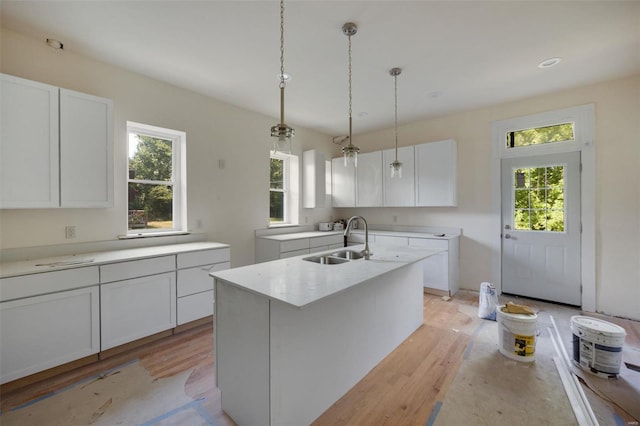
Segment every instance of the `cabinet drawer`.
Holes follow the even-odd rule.
[[[182,297],[188,295],[205,291],[213,290],[213,278],[209,274],[210,272],[223,270],[229,268],[230,264],[229,262],[219,263],[219,264],[183,269],[177,271],[177,293],[178,297]]]
[[[282,241],[280,245],[280,252],[288,252],[296,250],[307,249],[309,248],[309,238],[302,238],[304,239],[299,239],[286,241]]]
[[[100,282],[104,283],[157,274],[168,272],[175,270],[175,255],[157,257],[132,261],[109,264],[100,266]]]
[[[285,252],[280,253],[280,259],[288,258],[306,254],[309,254],[309,249],[300,249],[302,250],[297,250],[293,251]]]
[[[208,316],[213,315],[214,311],[214,299],[213,290],[195,294],[179,298],[177,302],[177,324],[179,325]]]
[[[188,268],[197,266],[215,264],[213,263],[228,262],[230,259],[230,248],[223,248],[221,249],[216,249],[206,250],[177,254],[177,268]]]
[[[310,238],[310,245],[309,243],[310,248],[325,246],[342,243],[343,239],[343,234],[337,234],[335,235],[330,235],[318,237]]]
[[[433,239],[423,238],[409,238],[409,245],[412,246],[426,248],[437,249],[441,249],[448,250],[448,240]]]
[[[5,301],[66,290],[98,284],[99,280],[99,271],[97,266],[92,266],[35,274],[4,278],[0,279],[0,301]]]

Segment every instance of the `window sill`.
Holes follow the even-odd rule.
[[[189,235],[190,233],[186,231],[167,231],[165,232],[150,232],[131,234],[123,235],[119,235],[118,238],[122,240],[125,239],[150,238],[157,237],[169,236],[184,235]]]
[[[297,224],[287,223],[284,223],[280,224],[269,224],[268,228],[270,229],[275,228],[280,228],[295,227],[300,226]]]

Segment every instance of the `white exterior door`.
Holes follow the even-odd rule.
[[[581,223],[580,151],[557,154],[502,159],[501,181],[502,203],[502,292],[574,305],[581,305]]]

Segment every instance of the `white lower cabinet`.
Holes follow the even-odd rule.
[[[458,238],[445,240],[422,238],[409,238],[409,245],[423,248],[442,249],[446,251],[437,254],[428,258],[423,261],[423,284],[425,291],[436,290],[437,294],[444,293],[450,297],[458,291]]]
[[[214,304],[213,279],[208,273],[223,270],[230,268],[230,251],[228,247],[223,249],[209,250],[177,254],[177,326],[209,316],[214,315]]]
[[[118,256],[116,251],[105,255],[110,258],[116,257],[120,259],[87,266],[63,268],[49,272],[28,273],[0,278],[0,383],[5,383],[140,339],[213,314],[214,308],[213,280],[208,272],[230,268],[230,249],[228,245],[213,243],[193,243],[196,247],[187,249],[181,245],[150,248],[151,257]]]
[[[4,302],[0,303],[0,366],[1,376],[0,383],[4,383],[96,353],[100,352],[100,333],[99,286],[89,287]]]
[[[256,263],[258,263],[308,254],[338,248],[343,246],[343,233],[306,237],[297,237],[294,233],[280,235],[257,237],[255,241],[256,249]]]
[[[175,272],[166,273],[125,280],[101,285],[100,305],[101,309],[101,332],[102,340],[101,349],[105,350],[159,332],[170,329],[176,326],[176,289]]]

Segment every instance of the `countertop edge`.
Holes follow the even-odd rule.
[[[422,255],[409,259],[395,261],[382,259],[358,260],[353,262],[372,262],[378,263],[383,262],[388,265],[392,265],[384,270],[351,283],[337,290],[321,295],[317,298],[301,304],[286,300],[276,295],[261,291],[250,285],[240,283],[238,279],[234,281],[229,276],[237,273],[238,270],[250,267],[257,269],[257,265],[263,265],[265,269],[267,264],[290,262],[294,261],[305,262],[303,258],[309,255],[304,255],[292,258],[282,259],[220,271],[211,272],[209,275],[218,280],[223,281],[229,285],[268,299],[272,301],[284,304],[297,309],[301,309],[326,299],[332,297],[375,278],[422,260],[429,257],[445,251],[444,249],[435,249],[411,248],[411,252],[422,252]],[[301,263],[308,268],[318,267],[325,268],[333,267],[329,265],[320,265],[312,263],[307,264]],[[313,254],[318,255],[331,253],[336,250],[331,250],[323,252]],[[396,249],[399,247],[393,246],[389,246]],[[351,266],[358,266],[355,263]]]
[[[81,253],[70,255],[5,262],[0,263],[0,279],[80,268],[128,261],[139,260],[161,256],[193,252],[214,249],[230,248],[229,244],[203,241],[197,242],[182,243],[102,251]],[[85,262],[50,266],[48,264],[59,262],[73,262],[80,261],[85,258]]]

